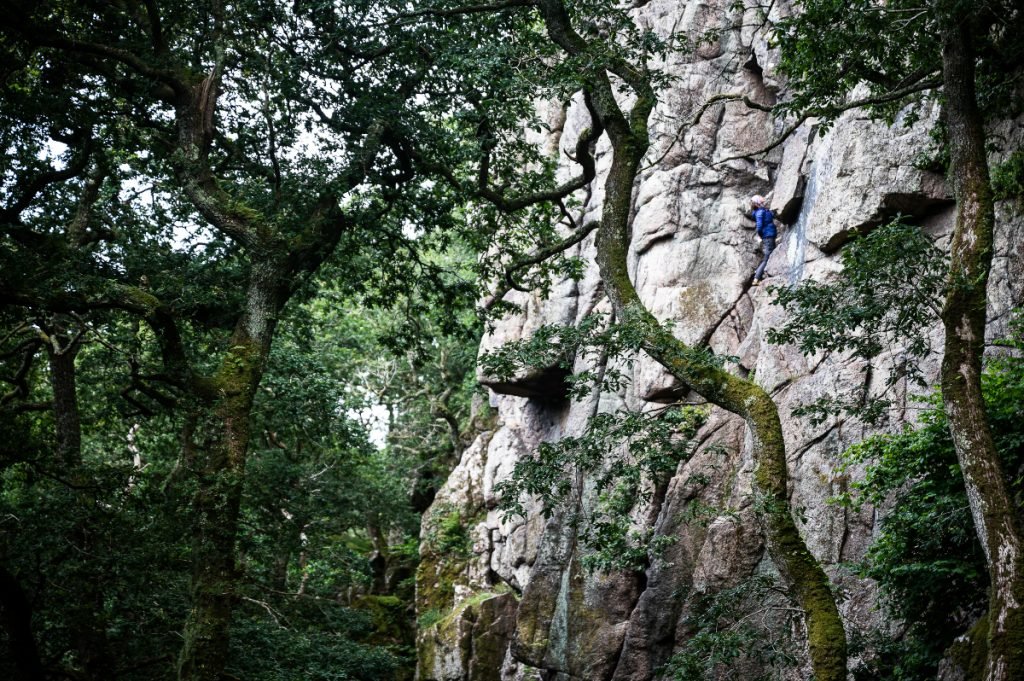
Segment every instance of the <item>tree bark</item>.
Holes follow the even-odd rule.
[[[76,385],[75,362],[80,346],[55,328],[50,333],[49,341],[45,344],[50,370],[49,375],[53,398],[53,410],[58,460],[73,475],[81,464],[81,427]]]
[[[988,681],[1006,681],[1024,678],[1024,559],[1020,522],[989,427],[981,386],[982,359],[985,338],[987,287],[993,252],[994,230],[994,204],[985,150],[985,134],[975,92],[975,57],[971,43],[969,19],[962,17],[963,21],[946,21],[948,27],[943,37],[943,74],[945,97],[945,114],[951,159],[951,178],[957,203],[956,224],[951,247],[951,260],[946,299],[942,313],[945,336],[941,381],[945,409],[964,481],[976,530],[986,557],[990,580],[988,659],[984,678]]]
[[[81,419],[77,394],[76,358],[81,348],[79,340],[70,335],[59,319],[53,319],[49,335],[49,342],[45,344],[49,362],[49,375],[53,398],[53,413],[55,424],[57,466],[79,489],[75,494],[79,514],[71,530],[70,540],[83,555],[90,555],[97,551],[92,510],[95,500],[85,489],[89,482],[88,476],[83,469]],[[85,679],[107,679],[112,670],[102,606],[104,599],[102,580],[91,563],[80,559],[75,571],[83,587],[74,591],[67,603],[67,617],[77,660]]]
[[[827,576],[804,542],[792,517],[787,486],[788,475],[781,423],[776,405],[760,386],[695,359],[694,351],[663,328],[643,305],[628,277],[627,265],[629,197],[641,153],[633,151],[633,159],[623,159],[614,143],[615,154],[607,185],[603,216],[597,239],[598,263],[616,314],[625,324],[638,320],[650,329],[643,348],[676,377],[712,403],[742,417],[753,435],[754,487],[757,495],[756,508],[765,531],[768,550],[784,581],[805,614],[809,655],[816,679],[820,681],[845,681],[847,657],[845,633]]]
[[[228,660],[231,624],[240,574],[236,564],[236,548],[245,465],[251,432],[250,419],[254,398],[265,368],[278,315],[284,302],[280,282],[284,275],[272,264],[262,262],[253,264],[244,312],[239,319],[217,373],[211,377],[196,379],[199,415],[198,422],[207,425],[196,429],[196,436],[207,438],[189,449],[193,452],[192,461],[187,462],[197,479],[197,491],[193,499],[192,572],[190,587],[191,607],[184,628],[184,641],[178,662],[179,681],[221,681]]]

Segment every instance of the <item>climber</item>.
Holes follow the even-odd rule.
[[[763,281],[764,273],[768,260],[776,245],[776,229],[773,212],[766,207],[766,200],[763,196],[755,195],[750,200],[753,217],[756,223],[756,236],[761,240],[763,257],[753,276],[752,286],[757,286]]]

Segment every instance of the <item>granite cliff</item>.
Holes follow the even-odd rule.
[[[944,246],[952,228],[954,201],[942,175],[928,169],[929,125],[938,115],[938,104],[924,104],[924,122],[911,127],[873,122],[862,112],[849,112],[825,132],[812,119],[762,160],[727,159],[765,147],[782,129],[769,113],[734,102],[710,106],[696,126],[687,125],[704,102],[721,93],[737,93],[766,105],[786,97],[785,84],[774,74],[774,56],[753,10],[738,15],[725,0],[685,3],[655,0],[635,9],[637,21],[664,34],[717,32],[717,37],[663,65],[674,77],[650,120],[656,142],[635,190],[630,258],[635,286],[649,309],[689,344],[707,343],[716,353],[738,357],[737,372],[755,378],[775,398],[784,421],[793,508],[800,510],[800,531],[843,595],[839,606],[848,631],[865,631],[878,624],[875,587],[842,566],[863,556],[883,510],[866,507],[857,513],[827,501],[846,490],[854,471],[837,472],[838,453],[872,432],[859,422],[837,418],[815,426],[790,414],[796,406],[829,394],[880,395],[890,366],[902,359],[899,346],[870,362],[832,353],[806,357],[795,348],[767,344],[765,330],[780,325],[783,313],[765,288],[750,288],[750,276],[758,260],[752,222],[742,214],[751,194],[768,194],[786,226],[768,266],[769,284],[784,285],[828,277],[839,269],[838,255],[849,240],[899,214],[908,216]],[[700,598],[772,571],[751,505],[749,437],[741,420],[715,409],[698,435],[696,452],[650,502],[633,509],[634,524],[675,538],[660,560],[641,573],[587,573],[580,564],[576,528],[562,513],[546,519],[532,507],[524,518],[503,520],[494,486],[541,443],[581,433],[591,415],[625,405],[638,411],[688,397],[659,365],[642,355],[630,368],[631,380],[623,389],[577,401],[565,399],[557,366],[503,383],[479,376],[490,392],[494,424],[468,448],[424,519],[422,562],[417,579],[419,679],[425,680],[554,679],[641,681],[658,678],[658,670],[692,633],[686,620]],[[484,340],[481,352],[529,335],[542,324],[572,324],[608,306],[594,261],[592,237],[575,248],[590,265],[581,280],[559,282],[547,298],[509,294],[524,312],[502,320]],[[1006,202],[997,205],[997,245],[990,287],[989,338],[1004,333],[1011,309],[1024,301],[1024,215]],[[543,107],[550,131],[536,136],[535,142],[564,157],[589,120],[580,101]],[[583,219],[596,217],[602,208],[601,169],[608,167],[609,151],[603,140],[597,150],[599,177],[583,198]],[[914,419],[913,392],[898,384],[886,429]],[[1018,148],[1024,139],[1020,121],[1005,121],[995,132],[1004,149]],[[940,358],[934,352],[925,362],[925,375],[934,380]],[[694,523],[692,508],[716,509],[711,516]],[[935,324],[934,347],[941,348],[941,327]],[[807,676],[797,664],[794,679]]]

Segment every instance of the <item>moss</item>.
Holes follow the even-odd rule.
[[[416,573],[417,594],[416,599],[416,609],[418,613],[424,613],[431,610],[442,612],[449,612],[454,604],[454,587],[458,580],[463,577],[467,561],[461,560],[451,560],[447,557],[434,554],[430,554],[422,557]]]
[[[498,585],[492,590],[477,593],[464,600],[443,615],[437,611],[428,611],[432,620],[427,624],[422,623],[417,643],[417,655],[420,679],[431,679],[439,650],[458,650],[461,658],[462,670],[466,677],[483,681],[489,679],[499,680],[501,667],[514,625],[511,618],[503,618],[507,597],[516,598],[505,585]]]
[[[237,342],[230,347],[221,365],[217,378],[223,391],[228,394],[239,392],[250,385],[255,370],[259,363],[261,353],[257,343],[250,341],[239,343]]]
[[[981,681],[984,677],[985,666],[988,655],[988,647],[987,642],[989,630],[988,621],[988,615],[983,615],[975,624],[966,635],[953,644],[948,650],[948,656],[953,663],[964,675],[964,681]]]
[[[408,644],[412,638],[407,613],[407,603],[395,596],[389,595],[362,595],[353,600],[353,608],[366,612],[369,616],[373,632],[367,637],[367,642],[376,645]]]
[[[478,606],[491,599],[511,593],[511,591],[505,584],[498,584],[491,590],[476,593],[469,597],[461,601],[458,605],[453,607],[448,613],[441,616],[437,623],[439,629],[447,628],[451,626],[457,618],[469,611],[475,611]]]
[[[153,315],[160,306],[160,302],[158,298],[143,289],[133,286],[117,285],[117,292],[131,305],[144,310],[146,315]]]
[[[472,554],[472,541],[469,530],[472,525],[471,521],[464,521],[461,513],[457,510],[452,510],[440,515],[432,515],[425,538],[431,550],[441,556],[448,556],[460,559],[468,559]]]
[[[422,630],[430,628],[444,617],[444,613],[436,609],[430,609],[420,614],[420,615],[417,619],[417,627]]]

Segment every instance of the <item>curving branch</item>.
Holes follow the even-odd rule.
[[[719,165],[738,159],[749,159],[754,156],[761,156],[780,146],[785,141],[808,119],[814,117],[826,117],[833,118],[846,111],[876,105],[890,103],[906,98],[907,96],[939,87],[943,83],[939,78],[918,81],[902,88],[878,95],[871,96],[851,101],[841,105],[811,108],[801,113],[795,121],[785,128],[783,132],[770,143],[756,151],[733,155],[712,163],[712,166]],[[933,71],[924,75],[933,75]]]
[[[40,173],[30,178],[26,178],[13,192],[17,197],[10,205],[0,208],[0,224],[12,224],[18,221],[21,213],[25,211],[42,191],[52,184],[69,180],[79,176],[85,171],[92,152],[92,138],[88,132],[83,135],[84,140],[79,151],[63,169],[51,169]]]
[[[156,67],[132,52],[114,46],[70,38],[59,33],[39,26],[23,26],[19,28],[25,37],[38,46],[51,48],[83,55],[88,55],[113,60],[126,66],[140,75],[162,84],[168,89],[160,93],[163,100],[168,101],[175,95],[179,97],[185,94],[189,88],[187,82],[172,71]]]
[[[533,289],[521,286],[515,280],[515,275],[528,268],[539,264],[550,258],[563,252],[579,243],[600,226],[600,221],[594,221],[585,225],[564,239],[534,252],[527,256],[516,260],[507,267],[504,272],[504,283],[495,291],[487,302],[482,306],[484,310],[491,310],[512,289],[528,293]]]
[[[11,356],[23,352],[21,361],[18,368],[12,377],[0,377],[0,380],[12,384],[13,388],[0,397],[0,406],[3,406],[16,399],[26,399],[31,391],[28,382],[28,375],[33,366],[39,350],[42,346],[42,341],[36,337],[22,343],[16,348],[3,356]]]
[[[847,652],[845,633],[826,573],[808,549],[797,528],[789,504],[785,445],[778,410],[770,396],[754,383],[738,377],[709,362],[700,351],[678,340],[646,309],[631,280],[628,265],[633,189],[642,160],[650,147],[647,121],[656,101],[651,83],[635,85],[638,96],[630,111],[624,112],[615,98],[609,74],[613,74],[628,82],[637,72],[606,62],[584,74],[584,89],[593,97],[594,109],[609,134],[613,152],[605,186],[602,218],[596,234],[597,264],[616,318],[643,330],[642,349],[675,376],[711,402],[743,418],[751,432],[755,464],[754,483],[758,511],[765,533],[769,553],[806,618],[810,659],[815,676],[822,681],[845,681]],[[549,37],[572,56],[590,52],[587,44],[573,29],[563,0],[539,0]]]

